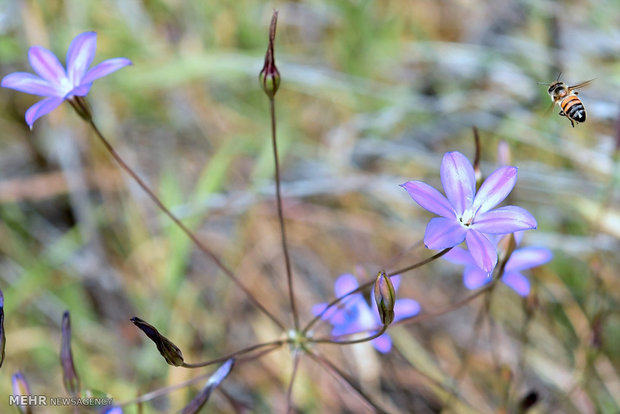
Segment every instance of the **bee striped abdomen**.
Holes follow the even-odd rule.
[[[569,95],[561,101],[560,107],[565,115],[570,119],[576,122],[581,123],[586,122],[586,111],[584,106],[581,101],[577,96],[573,95]]]

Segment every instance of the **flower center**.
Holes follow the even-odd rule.
[[[472,225],[474,218],[474,213],[470,210],[465,210],[459,219],[460,224],[464,227],[468,228]]]

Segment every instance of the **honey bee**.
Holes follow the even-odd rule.
[[[578,93],[577,89],[578,89],[588,86],[594,79],[571,86],[567,86],[565,82],[557,80],[551,83],[548,89],[548,93],[552,101],[552,105],[557,104],[560,108],[559,115],[567,117],[571,123],[572,127],[574,127],[576,123],[584,123],[586,120],[586,110],[581,100],[577,97]]]

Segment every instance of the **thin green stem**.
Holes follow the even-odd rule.
[[[290,303],[294,321],[295,330],[299,330],[299,316],[296,308],[290,259],[288,250],[284,219],[280,187],[281,185],[279,159],[276,135],[276,125],[275,102],[274,97],[270,97],[269,102],[270,106],[271,132],[275,169],[276,196],[277,200],[277,207],[282,247],[284,256]]]
[[[182,230],[198,249],[211,259],[223,272],[226,276],[236,284],[257,307],[277,325],[283,330],[287,329],[271,312],[266,309],[250,291],[218,257],[189,230],[163,203],[160,199],[123,159],[104,136],[100,131],[92,119],[87,121],[107,150],[116,161],[132,178],[143,190],[162,212],[166,215]]]

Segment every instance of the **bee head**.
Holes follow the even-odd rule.
[[[551,83],[548,89],[548,93],[553,100],[555,100],[564,97],[567,93],[568,88],[567,87],[565,83],[561,81],[553,81],[555,82]]]

